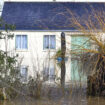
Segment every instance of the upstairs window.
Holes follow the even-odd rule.
[[[44,41],[43,45],[43,49],[55,49],[56,45],[56,42],[55,35],[44,35],[44,39],[43,43]]]
[[[16,49],[28,49],[28,46],[27,35],[16,35]]]

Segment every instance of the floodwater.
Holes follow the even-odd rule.
[[[66,90],[65,94],[60,94],[62,93],[58,90],[60,90],[59,88],[57,89],[53,87],[49,93],[50,94],[45,95],[45,94],[42,94],[41,99],[36,99],[35,97],[25,96],[18,96],[18,98],[10,100],[2,101],[0,101],[0,105],[105,105],[105,97],[87,97],[86,88],[87,87],[81,88],[73,87],[72,91],[68,90]],[[43,88],[47,91],[44,92],[47,93],[48,89],[47,88]]]
[[[0,105],[105,105],[105,98],[103,97],[89,97],[84,100],[85,99],[79,99],[79,97],[77,98],[74,99],[76,100],[71,100],[72,98],[72,96],[70,100],[65,100],[64,98],[57,100],[55,100],[51,99],[53,100],[47,99],[42,99],[38,100],[32,99],[27,99],[29,98],[22,100],[12,100],[4,101],[0,101]]]
[[[87,103],[89,103],[86,105],[105,105],[105,97],[90,97],[87,99]]]

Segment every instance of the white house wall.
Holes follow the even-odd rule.
[[[50,59],[52,64],[52,62],[56,65],[56,66],[55,70],[56,68],[55,74],[56,72],[57,77],[60,78],[60,70],[57,66],[56,63],[57,62],[51,59],[54,59],[54,55],[55,55],[57,50],[61,48],[61,42],[60,35],[61,37],[61,32],[38,32],[32,31],[34,32],[30,31],[31,32],[27,31],[16,31],[14,32],[13,32],[15,36],[17,35],[27,35],[28,37],[28,49],[26,50],[16,50],[15,45],[15,37],[14,38],[9,40],[8,43],[8,51],[9,51],[11,55],[18,54],[19,56],[19,62],[21,62],[21,65],[26,66],[28,66],[28,77],[31,76],[35,77],[37,75],[34,75],[38,72],[42,73],[44,65],[47,65],[45,64],[49,63],[49,57]],[[56,35],[56,49],[52,50],[43,50],[43,36],[45,35]],[[69,81],[70,79],[70,61],[68,58],[68,61],[66,63],[66,81]],[[66,40],[67,44],[66,42],[67,49],[70,48],[70,36],[68,35],[66,35]],[[1,40],[0,42],[1,44],[0,49],[5,50],[5,45],[4,40]],[[49,64],[51,65],[53,65],[51,64]]]
[[[4,3],[4,1],[2,0],[0,0],[0,16],[1,16]]]

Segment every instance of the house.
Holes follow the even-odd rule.
[[[19,56],[19,62],[21,62],[21,73],[25,79],[26,81],[31,75],[34,79],[35,78],[37,73],[39,73],[44,80],[52,82],[57,81],[59,80],[61,71],[57,64],[58,61],[54,59],[54,56],[61,47],[61,33],[64,32],[66,37],[66,44],[67,50],[70,49],[74,49],[76,48],[71,45],[74,44],[82,44],[87,40],[79,31],[69,25],[73,22],[66,18],[72,16],[68,13],[67,9],[72,11],[82,17],[83,15],[87,15],[85,9],[91,10],[90,5],[97,10],[104,6],[104,4],[102,3],[90,3],[60,2],[5,2],[4,5],[2,13],[2,18],[9,24],[14,24],[16,27],[15,31],[13,32],[15,36],[13,39],[9,40],[8,45],[8,51],[10,51],[10,54],[18,54]],[[79,76],[78,71],[79,65],[77,61],[71,59],[73,55],[67,54],[66,67],[66,82],[70,82],[72,80],[79,80]],[[1,41],[1,44],[0,49],[5,50],[3,46],[4,46],[4,42]],[[86,77],[84,75],[83,80],[86,80]],[[66,16],[63,14],[64,12]]]

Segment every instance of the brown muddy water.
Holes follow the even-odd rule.
[[[46,99],[42,99],[38,100],[25,98],[21,100],[12,100],[4,101],[0,101],[0,105],[105,105],[105,98],[103,97],[90,97],[83,99],[79,97],[75,97],[75,98],[74,100],[71,96],[69,100],[68,98],[67,100],[63,98],[59,99],[60,100]]]

